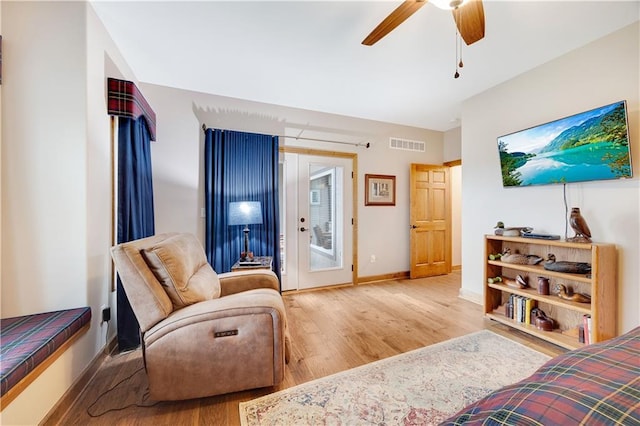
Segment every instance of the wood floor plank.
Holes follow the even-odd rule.
[[[135,406],[155,403],[146,399],[147,383],[140,350],[110,357],[100,368],[80,397],[64,415],[51,416],[62,420],[49,424],[72,425],[175,425],[179,424],[200,425],[240,425],[238,403],[384,358],[487,328],[550,355],[562,353],[563,349],[483,318],[480,306],[459,297],[461,271],[444,276],[412,280],[395,280],[302,292],[287,292],[283,295],[293,344],[291,360],[286,369],[284,382],[277,386],[187,401],[160,402],[150,407]],[[105,413],[97,417],[89,417],[88,410],[95,414]]]

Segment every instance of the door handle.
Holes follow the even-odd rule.
[[[306,227],[301,227],[300,230],[302,232],[304,232],[308,230],[309,229],[304,228]]]
[[[414,229],[418,228],[418,226],[416,225],[411,225],[411,228]]]

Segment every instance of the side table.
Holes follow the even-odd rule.
[[[272,269],[272,256],[257,256],[250,262],[245,262],[238,260],[231,268],[232,272],[255,269]]]

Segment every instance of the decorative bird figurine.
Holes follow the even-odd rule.
[[[582,274],[589,274],[591,271],[591,264],[586,262],[557,261],[556,260],[556,256],[552,253],[548,253],[547,259],[543,265],[544,269],[552,271],[569,273]]]
[[[521,289],[528,287],[528,284],[526,278],[525,278],[521,275],[517,275],[515,279],[513,279],[506,277],[502,277],[501,280],[503,282],[508,286],[511,287]]]
[[[568,239],[568,241],[579,242],[591,242],[591,232],[585,220],[582,216],[578,207],[573,207],[570,214],[569,221],[571,228],[575,231],[575,236]]]
[[[581,293],[575,293],[571,290],[566,288],[563,284],[557,284],[556,289],[558,292],[558,296],[562,299],[582,303],[591,303],[591,296],[587,294]]]
[[[535,265],[541,262],[543,258],[535,255],[525,254],[520,254],[518,253],[512,254],[510,249],[506,248],[503,252],[501,256],[501,261],[507,263],[527,265]]]
[[[557,327],[555,320],[547,316],[544,311],[538,308],[531,309],[531,317],[532,321],[538,329],[545,331],[551,331]]]

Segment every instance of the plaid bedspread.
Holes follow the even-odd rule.
[[[50,355],[75,333],[91,320],[91,309],[87,307],[2,319],[0,321],[0,375],[1,395],[3,395]]]
[[[640,326],[619,337],[565,353],[549,361],[531,376],[519,382],[496,391],[464,409],[444,422],[443,425],[621,425],[640,425]]]

